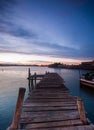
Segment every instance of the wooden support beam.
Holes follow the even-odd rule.
[[[14,130],[17,129],[18,125],[18,122],[21,115],[23,102],[26,89],[24,88],[19,88],[19,92],[17,102],[15,111],[12,123],[9,129],[9,130],[13,130],[12,129]]]
[[[31,86],[30,77],[31,77],[30,68],[28,70],[28,82],[29,92],[31,90]]]
[[[88,124],[86,116],[86,113],[84,107],[84,103],[82,99],[78,98],[77,101],[78,109],[80,116],[80,118],[83,123],[84,124]]]
[[[36,85],[36,79],[37,81],[36,72],[34,75],[35,83],[35,87]]]
[[[33,75],[31,78],[31,89],[32,91],[34,86],[33,81]]]
[[[31,74],[30,71],[30,67],[28,70],[28,76],[30,79]]]

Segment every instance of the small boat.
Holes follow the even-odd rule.
[[[90,72],[90,73],[83,74],[80,79],[80,84],[86,86],[93,88],[94,88],[94,72]]]

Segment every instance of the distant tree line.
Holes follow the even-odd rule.
[[[82,62],[81,64],[77,65],[68,65],[61,63],[55,63],[48,65],[48,67],[53,68],[60,68],[73,69],[79,69],[90,70],[94,70],[94,61],[90,61],[92,62]]]

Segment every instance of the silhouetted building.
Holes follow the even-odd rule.
[[[82,62],[81,65],[84,66],[94,66],[94,60],[92,61],[86,62]]]

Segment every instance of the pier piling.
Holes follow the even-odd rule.
[[[31,86],[30,77],[31,77],[30,68],[28,70],[28,82],[29,92],[31,90]]]
[[[86,116],[86,113],[84,107],[84,103],[82,99],[80,98],[78,98],[77,102],[78,106],[78,110],[80,115],[80,118],[84,124],[88,124]]]
[[[21,115],[23,102],[26,89],[24,88],[19,88],[19,92],[17,102],[15,111],[12,123],[10,127],[10,130],[13,129],[17,129],[18,125],[18,122]]]

